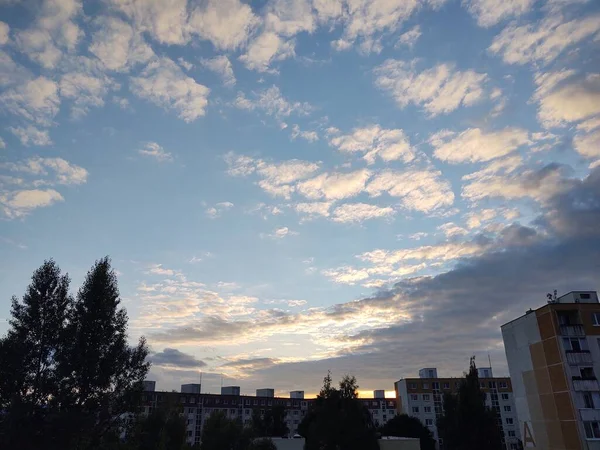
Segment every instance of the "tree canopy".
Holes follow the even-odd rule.
[[[486,394],[481,389],[474,357],[470,361],[469,371],[461,382],[457,394],[444,394],[444,413],[437,421],[439,435],[443,440],[445,450],[477,450],[485,448],[487,450],[503,450],[502,432],[498,424],[498,413],[485,405]]]
[[[254,434],[259,437],[281,437],[290,433],[285,421],[286,412],[284,406],[280,405],[275,405],[273,408],[266,410],[262,416],[259,409],[253,409],[252,421],[251,423]]]
[[[420,442],[421,450],[435,450],[436,444],[432,433],[418,418],[409,416],[405,414],[400,414],[389,420],[380,430],[382,436],[389,436],[404,437],[419,438]]]
[[[323,386],[312,407],[299,426],[299,434],[306,439],[305,450],[335,450],[339,449],[350,450],[373,450],[378,449],[377,434],[369,411],[358,398],[358,385],[355,377],[346,375],[339,383],[339,389],[333,388],[330,372],[324,379]]]
[[[148,351],[143,337],[133,349],[127,342],[127,314],[121,306],[116,276],[107,257],[94,263],[75,299],[69,293],[70,281],[68,275],[63,275],[55,261],[49,260],[33,273],[32,280],[21,300],[13,297],[8,333],[0,339],[0,407],[4,413],[0,416],[0,448],[23,449],[76,450],[103,448],[108,440],[119,434],[125,414],[137,410],[137,397],[149,368],[146,358]]]

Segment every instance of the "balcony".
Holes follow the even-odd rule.
[[[560,325],[560,332],[562,336],[573,337],[584,337],[585,335],[584,329],[582,325],[578,324],[575,324],[571,325]]]
[[[580,409],[579,412],[580,412],[581,420],[584,421],[600,421],[600,409]]]
[[[579,379],[579,377],[573,377],[573,386],[575,391],[598,391],[600,390],[598,382],[596,379]]]
[[[566,355],[568,364],[573,365],[577,365],[584,364],[588,365],[592,364],[592,358],[591,354],[589,350],[581,350],[577,351],[573,350],[566,350]]]

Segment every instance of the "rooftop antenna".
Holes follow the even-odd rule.
[[[488,351],[488,359],[489,363],[490,371],[492,371],[492,367],[490,354]]]

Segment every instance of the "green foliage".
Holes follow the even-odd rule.
[[[299,426],[299,433],[306,439],[305,450],[377,450],[378,446],[376,431],[369,411],[357,397],[358,386],[355,377],[345,376],[341,381],[339,390],[331,386],[331,377],[329,372],[324,379],[323,387],[313,406]]]
[[[143,338],[134,349],[127,345],[127,318],[125,310],[121,309],[116,277],[107,257],[94,264],[75,300],[69,294],[69,277],[62,274],[54,260],[47,261],[33,274],[31,283],[21,301],[13,297],[10,325],[7,335],[0,339],[0,407],[4,412],[0,420],[0,448],[62,450],[105,449],[117,444],[125,412],[136,411],[138,394],[150,366],[146,363],[147,349]]]
[[[248,450],[277,450],[276,446],[272,440],[268,438],[261,438],[255,440],[249,445]]]
[[[421,450],[435,450],[436,443],[431,432],[418,418],[409,416],[405,414],[401,414],[395,416],[382,427],[380,431],[383,437],[384,436],[411,437],[420,439]]]
[[[265,411],[264,416],[261,417],[260,410],[254,408],[252,415],[252,429],[255,435],[259,437],[280,437],[288,434],[289,430],[286,424],[285,419],[286,412],[284,406],[280,405],[276,405],[272,408]]]
[[[469,372],[462,381],[457,394],[444,394],[444,414],[439,418],[437,423],[439,434],[443,438],[445,450],[477,450],[485,448],[491,450],[502,450],[502,432],[497,422],[497,413],[485,406],[485,393],[481,391],[475,360],[471,357]]]
[[[250,430],[242,428],[240,424],[234,420],[227,418],[226,414],[220,411],[215,411],[209,416],[204,425],[201,438],[201,450],[244,450],[249,444],[251,439],[250,434]]]
[[[177,410],[164,410],[160,409],[154,411],[146,417],[140,417],[135,423],[127,441],[127,450],[181,450],[186,448],[186,423]]]

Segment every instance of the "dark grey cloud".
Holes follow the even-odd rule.
[[[207,364],[191,355],[185,353],[173,348],[166,348],[161,352],[153,353],[149,355],[148,360],[155,366],[186,369],[198,369],[206,366]]]

